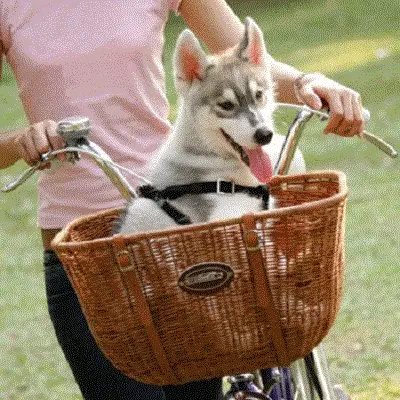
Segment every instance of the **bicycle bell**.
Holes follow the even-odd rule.
[[[65,119],[58,122],[57,129],[57,133],[66,140],[67,147],[77,147],[81,145],[89,145],[89,142],[87,138],[90,133],[91,125],[89,118],[85,117],[76,116],[72,117],[69,117]],[[68,152],[67,157],[68,161],[74,162],[80,159],[78,152]]]

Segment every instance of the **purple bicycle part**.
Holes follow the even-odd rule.
[[[232,376],[228,378],[231,387],[224,397],[225,400],[294,400],[294,395],[291,372],[289,368],[268,368],[270,369],[261,370],[261,378],[264,386],[264,390],[262,390],[254,383],[254,375],[250,374],[244,374]]]
[[[293,400],[294,396],[294,392],[292,382],[292,376],[290,368],[278,368],[279,374],[277,377],[276,368],[271,368],[269,369],[261,370],[261,375],[264,386],[271,400]]]
[[[271,400],[269,396],[263,393],[263,392],[254,382],[254,374],[243,374],[231,376],[228,379],[228,381],[231,385],[231,387],[224,397],[225,400]]]

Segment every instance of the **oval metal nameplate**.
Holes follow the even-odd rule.
[[[178,284],[183,290],[201,295],[205,295],[212,294],[228,286],[234,275],[233,271],[229,265],[217,262],[211,262],[207,263],[202,263],[191,266],[188,270],[183,273],[179,279]]]

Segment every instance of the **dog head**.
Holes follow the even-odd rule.
[[[185,30],[178,39],[174,57],[174,63],[175,85],[182,102],[183,111],[191,120],[203,137],[214,149],[218,148],[231,154],[242,156],[246,149],[254,149],[271,142],[273,132],[274,90],[271,77],[271,59],[266,49],[262,32],[256,23],[250,18],[246,18],[244,35],[240,43],[234,48],[222,54],[214,56],[207,56],[194,34],[189,30]]]

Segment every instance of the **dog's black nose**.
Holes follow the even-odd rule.
[[[257,144],[261,145],[265,145],[269,143],[270,143],[271,140],[273,135],[273,132],[265,128],[258,128],[255,133],[254,135],[254,139]]]

